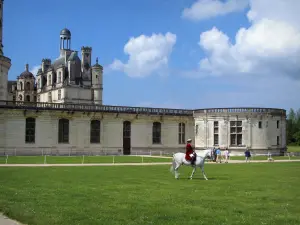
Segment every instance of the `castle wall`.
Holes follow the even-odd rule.
[[[194,114],[195,122],[195,146],[200,149],[215,147],[228,148],[232,150],[242,150],[247,147],[253,150],[279,150],[286,147],[286,124],[285,115],[279,115],[281,114],[274,115],[267,113],[202,113],[196,113]],[[218,124],[216,131],[215,129],[215,124]],[[217,144],[213,139],[218,139]],[[215,136],[216,133],[218,137]]]
[[[193,117],[162,116],[152,116],[127,114],[103,113],[94,113],[76,112],[72,114],[67,112],[42,110],[38,112],[29,110],[14,109],[1,109],[0,128],[1,137],[0,141],[0,154],[12,154],[23,155],[42,154],[67,154],[71,151],[76,152],[90,152],[93,154],[101,154],[104,150],[108,153],[116,153],[123,148],[123,121],[131,121],[131,149],[132,153],[139,151],[179,151],[184,151],[185,142],[179,144],[178,131],[179,122],[185,123],[185,140],[189,138],[193,138],[194,130]],[[64,118],[69,120],[69,142],[63,144],[58,142],[59,119]],[[90,122],[94,119],[101,121],[100,144],[90,144]],[[34,143],[25,143],[26,118],[35,118],[35,139]],[[152,128],[153,122],[161,122],[161,144],[152,144]]]

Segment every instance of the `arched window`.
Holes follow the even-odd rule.
[[[23,99],[22,95],[19,95],[19,101],[22,101]]]
[[[58,136],[58,143],[69,143],[69,120],[67,119],[59,119],[59,123]]]
[[[131,136],[131,122],[129,121],[124,121],[123,124],[123,137],[128,138],[132,137]]]
[[[20,82],[20,90],[23,90],[23,84],[24,83]]]
[[[29,91],[31,89],[31,85],[30,82],[26,82],[25,89],[27,91]]]
[[[28,95],[26,95],[26,101],[29,102],[30,102],[30,96]]]
[[[25,143],[34,143],[35,141],[35,126],[36,122],[35,118],[26,118],[25,131]]]
[[[90,143],[100,143],[100,138],[101,124],[99,120],[92,120],[90,124]]]
[[[179,144],[184,144],[185,142],[185,123],[179,123],[178,126],[178,136]]]
[[[153,144],[161,144],[161,123],[159,122],[155,122],[153,123],[152,132],[152,140]]]

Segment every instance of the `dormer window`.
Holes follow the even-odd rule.
[[[48,78],[48,86],[52,85],[51,84],[51,75],[49,75]]]
[[[57,81],[57,83],[60,83],[61,81],[61,72],[58,72]]]

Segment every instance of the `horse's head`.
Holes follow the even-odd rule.
[[[206,155],[207,158],[213,161],[215,161],[215,154],[213,149],[208,149]]]

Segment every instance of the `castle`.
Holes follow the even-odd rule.
[[[11,60],[4,55],[2,42],[3,20],[3,0],[0,0],[0,154],[28,155],[41,154],[105,154],[128,154],[160,151],[169,152],[184,151],[185,143],[188,138],[192,138],[197,149],[202,149],[214,147],[228,148],[232,152],[243,152],[246,147],[254,151],[284,151],[286,147],[286,113],[285,109],[267,108],[255,108],[245,107],[233,108],[193,109],[195,110],[103,105],[102,97],[103,87],[103,67],[98,64],[98,58],[92,66],[92,47],[81,47],[81,60],[78,56],[78,52],[71,49],[71,33],[67,28],[60,31],[60,53],[58,58],[53,61],[47,58],[42,60],[41,67],[35,75],[29,71],[29,65],[25,64],[25,71],[18,76],[16,81],[8,81],[8,73],[11,66]]]
[[[92,47],[81,47],[81,60],[79,57],[77,51],[71,49],[71,32],[66,28],[60,31],[60,52],[59,57],[52,62],[51,59],[46,58],[42,60],[41,67],[36,74],[32,74],[29,70],[29,65],[26,63],[25,70],[17,77],[17,81],[8,81],[7,85],[8,95],[7,99],[13,101],[36,102],[61,103],[96,104],[102,105],[102,95],[103,87],[102,83],[103,79],[103,67],[98,62],[96,58],[96,62],[93,66],[91,61],[92,55]]]

